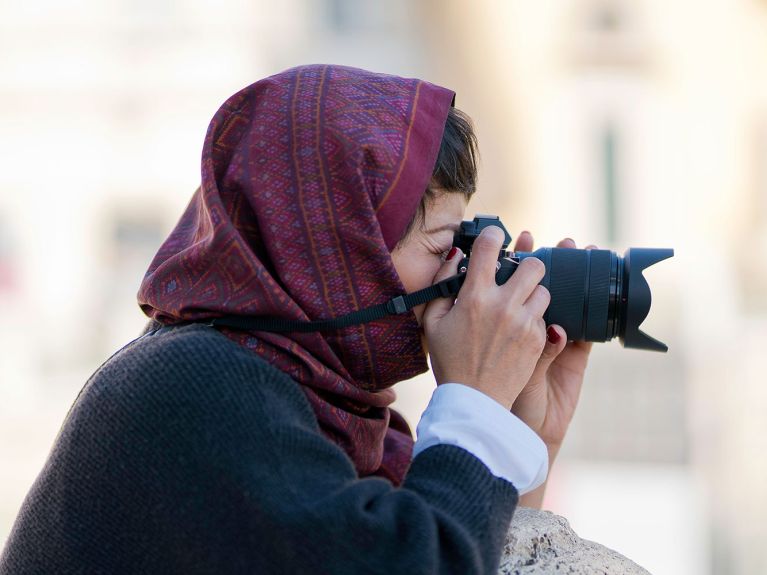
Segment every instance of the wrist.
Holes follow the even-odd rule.
[[[561,443],[555,444],[550,444],[544,441],[548,452],[549,462],[549,469],[551,469],[554,461],[557,456],[561,446]]]
[[[526,507],[538,509],[542,509],[542,506],[545,492],[548,481],[548,475],[546,481],[534,490],[519,496],[519,505]],[[549,473],[550,473],[555,459],[561,446],[561,443],[546,443],[546,447],[548,452],[549,462]]]
[[[441,385],[445,383],[451,383],[459,382],[464,385],[473,389],[492,399],[503,407],[507,411],[512,412],[513,399],[502,393],[499,393],[497,388],[495,388],[479,385],[472,382],[471,378],[456,377],[458,378],[448,378],[443,381],[438,381],[437,386]]]

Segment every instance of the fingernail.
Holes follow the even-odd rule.
[[[559,342],[561,338],[561,337],[558,333],[553,327],[554,326],[549,326],[547,329],[547,338],[550,343],[555,344]]]
[[[453,246],[449,252],[446,258],[446,261],[448,261],[452,259],[454,257],[458,250],[457,247]]]

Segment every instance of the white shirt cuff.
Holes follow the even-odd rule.
[[[438,444],[451,444],[464,448],[483,462],[493,474],[511,482],[521,494],[534,490],[546,480],[548,469],[548,452],[544,443],[536,433],[517,417],[489,396],[474,388],[458,383],[446,383],[437,386],[428,405],[417,426],[417,439],[414,446],[413,457],[428,447]]]

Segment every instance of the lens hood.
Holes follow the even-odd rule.
[[[619,313],[620,321],[619,339],[623,347],[665,352],[669,349],[665,344],[648,335],[638,328],[649,314],[652,299],[649,285],[642,272],[652,265],[673,256],[675,250],[666,248],[630,248],[625,251],[623,262],[623,272],[622,291],[618,304],[621,308]]]

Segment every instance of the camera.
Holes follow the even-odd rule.
[[[539,283],[548,289],[552,298],[543,318],[547,325],[556,324],[563,326],[569,340],[603,342],[618,337],[623,347],[665,352],[669,347],[638,329],[651,308],[651,291],[642,273],[644,269],[674,255],[673,249],[657,248],[628,248],[622,258],[611,250],[555,248],[542,247],[532,252],[511,252],[505,251],[512,239],[497,215],[477,215],[473,221],[464,221],[454,236],[453,245],[461,249],[465,256],[459,264],[458,273],[465,273],[468,268],[473,242],[486,226],[499,226],[505,234],[503,247],[499,254],[495,283],[501,285],[509,279],[523,259],[534,256],[545,264],[546,271],[543,279]]]

